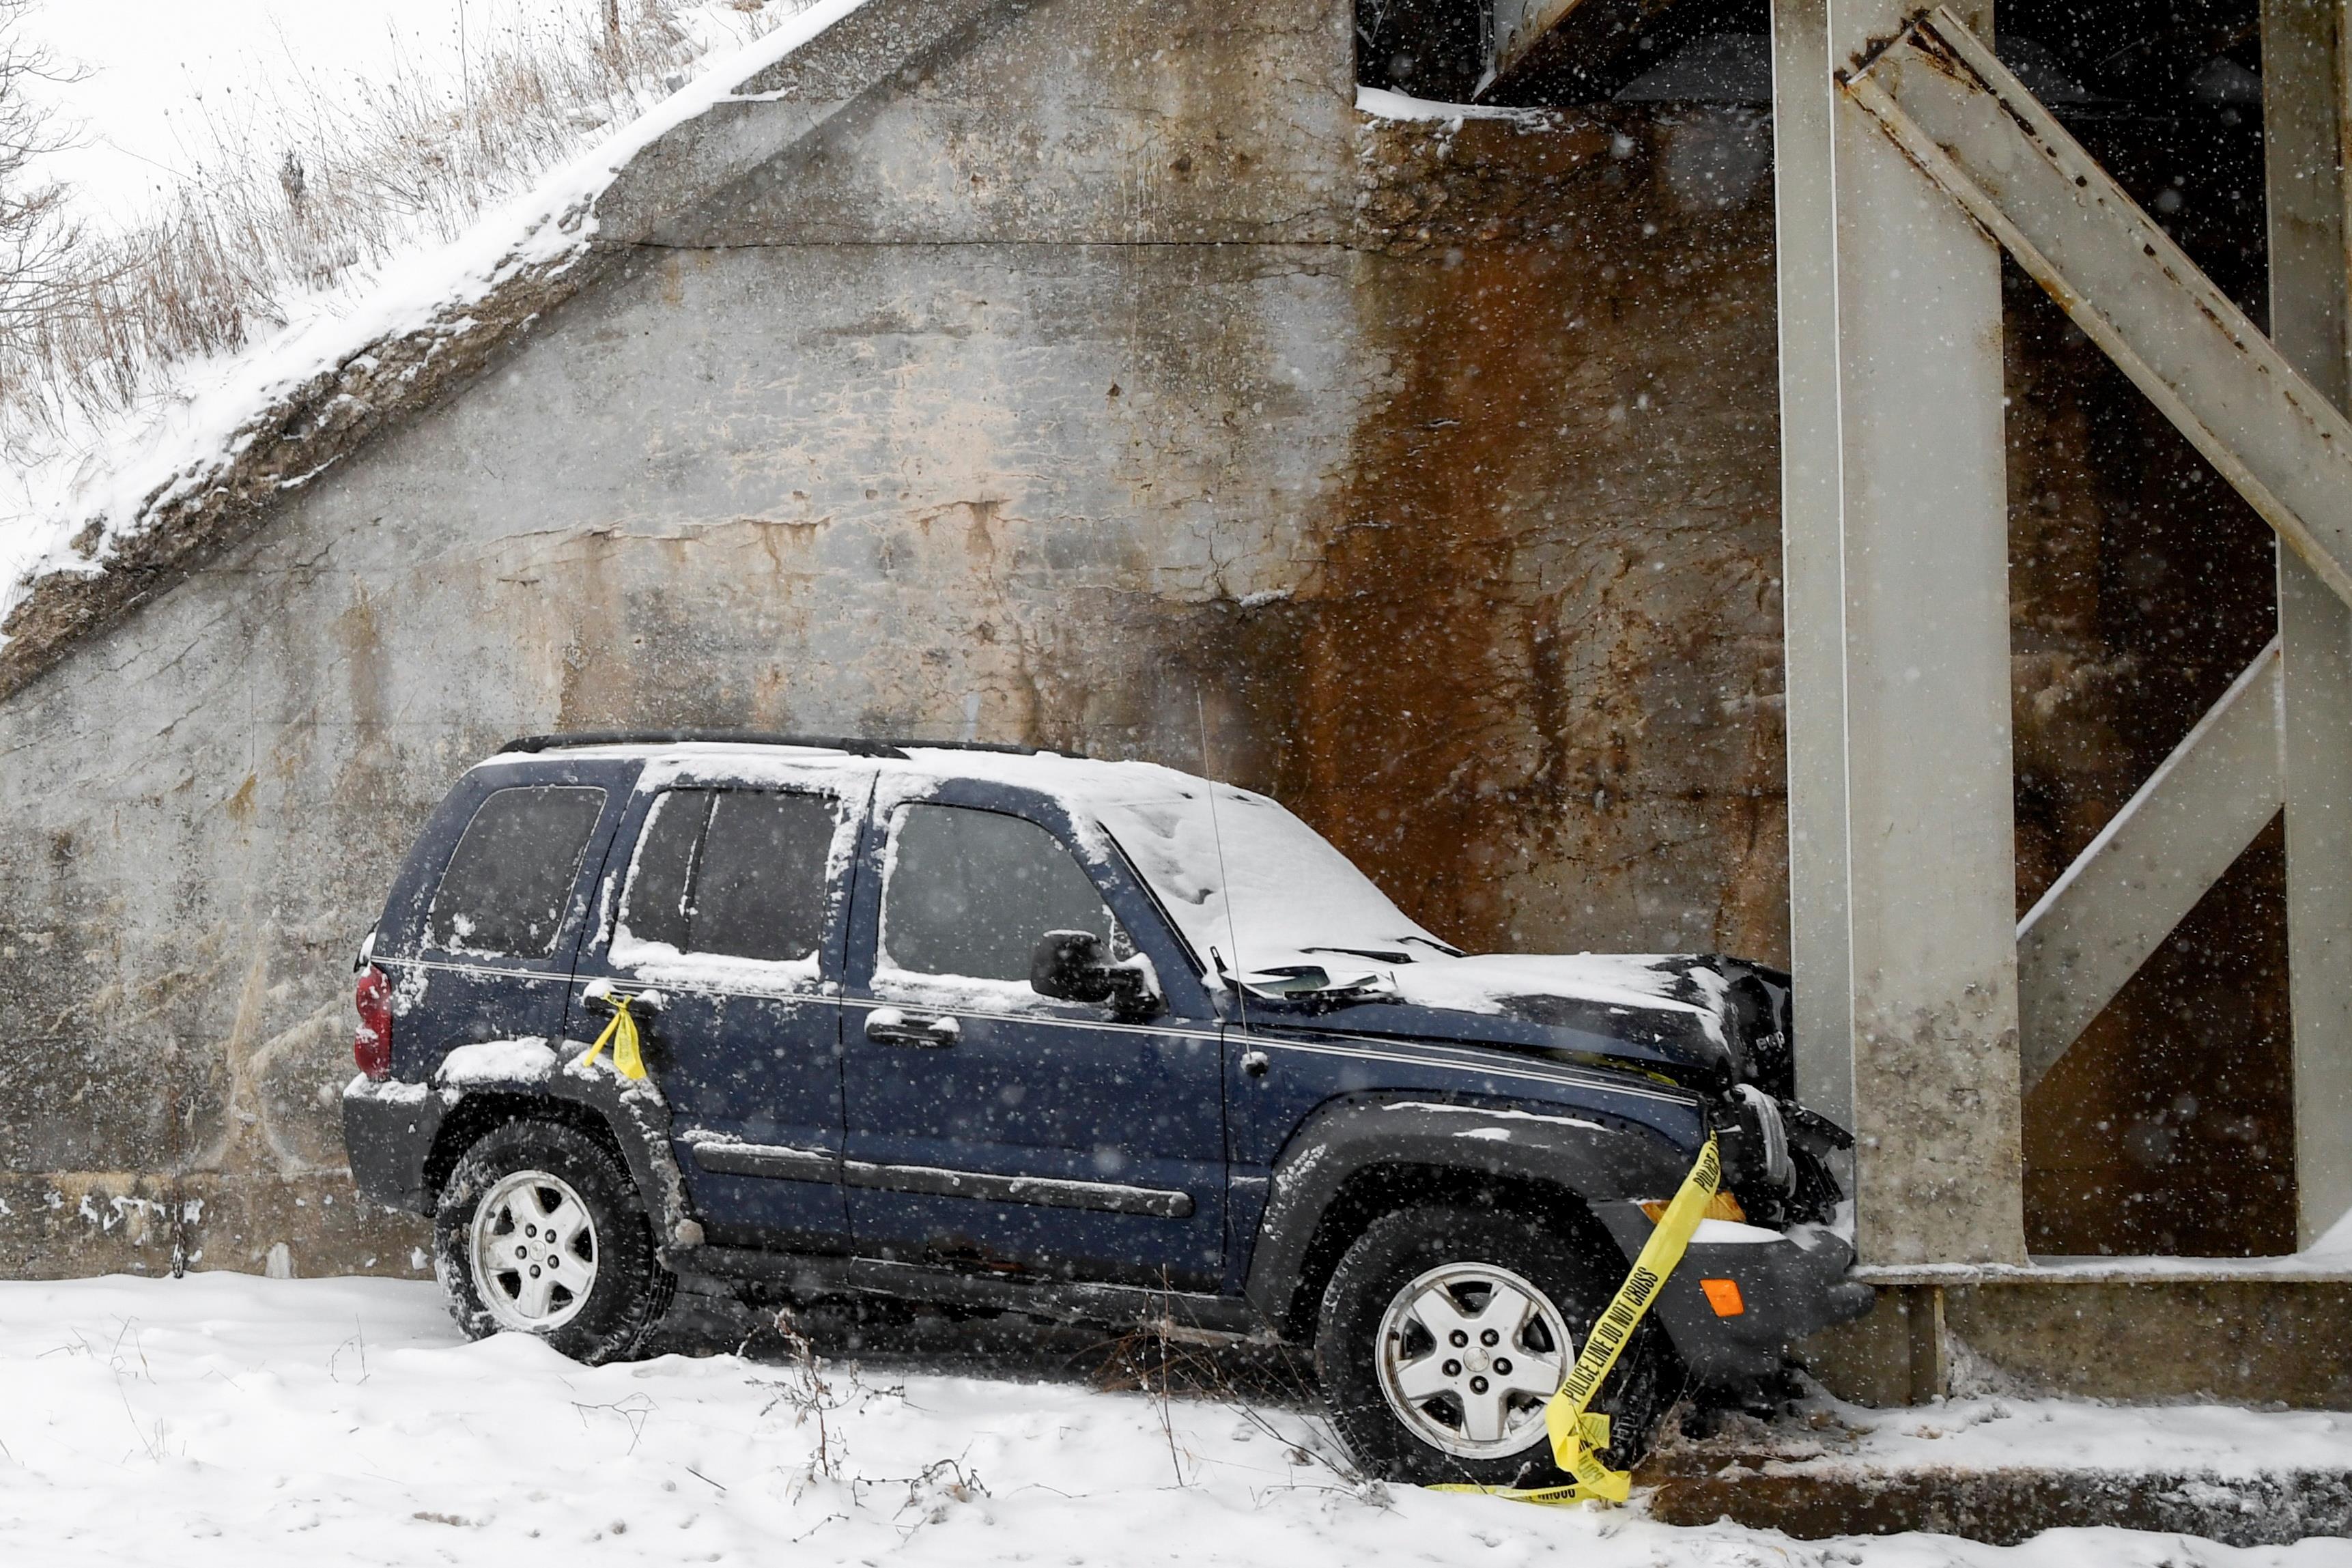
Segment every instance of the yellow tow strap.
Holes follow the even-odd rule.
[[[578,1065],[584,1068],[594,1065],[609,1042],[613,1048],[614,1066],[619,1074],[630,1080],[644,1080],[646,1076],[641,1054],[639,1029],[630,1011],[631,998],[614,992],[611,998],[614,1009],[611,1019]]]
[[[1607,1467],[1597,1455],[1611,1443],[1609,1416],[1585,1413],[1646,1312],[1682,1258],[1697,1226],[1721,1186],[1721,1167],[1717,1142],[1711,1133],[1696,1161],[1649,1238],[1615,1297],[1592,1329],[1570,1373],[1546,1407],[1546,1423],[1558,1467],[1577,1479],[1569,1484],[1532,1489],[1460,1484],[1440,1485],[1431,1490],[1488,1494],[1537,1504],[1556,1505],[1594,1500],[1622,1502],[1630,1496],[1631,1475]]]

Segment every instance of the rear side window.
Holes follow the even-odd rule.
[[[546,957],[552,953],[588,842],[603,809],[604,790],[591,787],[511,787],[495,791],[477,808],[435,894],[426,932],[429,946],[446,950],[525,957]]]
[[[641,835],[635,866],[623,905],[623,920],[631,936],[686,950],[688,946],[688,900],[694,860],[709,814],[713,791],[683,789],[665,792],[656,799]]]
[[[895,831],[884,895],[882,948],[887,965],[908,972],[1027,982],[1035,945],[1050,930],[1092,930],[1116,950],[1125,943],[1093,883],[1053,833],[1025,819],[982,810],[917,804],[904,810]]]
[[[681,789],[666,792],[656,803],[642,837],[622,915],[629,936],[689,952],[773,961],[806,960],[816,953],[825,932],[830,856],[840,819],[835,803],[825,796],[784,791]]]

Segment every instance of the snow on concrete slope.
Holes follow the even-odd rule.
[[[0,622],[25,599],[32,580],[45,574],[102,572],[116,542],[177,500],[204,492],[256,436],[253,421],[292,392],[389,339],[463,319],[467,307],[519,274],[558,268],[584,253],[597,234],[592,204],[635,156],[666,133],[730,97],[732,89],[856,9],[865,0],[815,0],[760,37],[706,56],[693,79],[516,197],[490,210],[456,242],[422,248],[355,285],[311,297],[280,331],[235,356],[180,367],[152,405],[42,455],[14,454],[0,487]]]
[[[1329,1568],[1426,1563],[1591,1568],[1826,1567],[2339,1564],[2352,1563],[2352,1542],[2239,1550],[2173,1537],[2108,1531],[2053,1532],[2012,1550],[1922,1535],[1811,1543],[1734,1527],[1674,1530],[1629,1511],[1552,1510],[1404,1489],[1352,1490],[1304,1452],[1326,1441],[1304,1416],[1195,1400],[1157,1401],[1075,1386],[823,1364],[836,1404],[821,1427],[805,1411],[803,1374],[726,1354],[586,1369],[521,1336],[466,1344],[430,1285],[378,1280],[274,1281],[216,1272],[169,1280],[0,1282],[0,1563],[268,1568],[280,1563],[827,1563],[1252,1564]],[[2117,1445],[2117,1453],[2352,1459],[2351,1420],[2231,1412],[2131,1412],[2012,1402],[1895,1414],[1870,1442],[1891,1454],[1949,1446],[1997,1458],[2025,1432],[2059,1458]]]

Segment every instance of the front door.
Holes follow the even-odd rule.
[[[1032,950],[1047,931],[1091,929],[1116,953],[1133,952],[1127,927],[1106,904],[1106,890],[1069,850],[1066,821],[1051,830],[1013,793],[967,782],[878,811],[862,854],[844,1031],[845,1134],[844,1176],[856,1250],[866,1255],[1197,1289],[1215,1288],[1223,1268],[1224,1194],[1220,1042],[1214,1020],[1164,1016],[1121,1023],[1106,1008],[1044,998],[1028,985]]]
[[[848,1230],[836,1170],[841,1141],[838,988],[853,847],[866,803],[862,789],[845,800],[837,782],[775,783],[763,777],[761,786],[683,783],[649,794],[606,943],[580,969],[581,983],[603,977],[627,993],[659,990],[663,1008],[649,1022],[647,1060],[670,1104],[676,1155],[695,1209],[711,1242],[826,1251],[845,1246]],[[597,1018],[575,1018],[572,1033],[598,1029]]]

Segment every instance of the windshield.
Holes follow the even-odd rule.
[[[1317,967],[1360,975],[1370,965],[1407,963],[1455,951],[1404,915],[1383,893],[1327,841],[1274,800],[1226,785],[1216,785],[1213,823],[1206,788],[1154,800],[1095,803],[1099,820],[1150,887],[1201,960],[1209,965],[1213,948],[1234,974],[1252,978]]]

